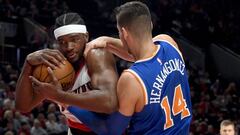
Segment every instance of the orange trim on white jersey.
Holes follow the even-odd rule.
[[[153,52],[153,53],[150,57],[142,59],[136,61],[135,63],[142,62],[146,61],[151,59],[156,55],[160,48],[160,46],[155,46],[158,48],[154,51],[156,52]]]
[[[158,40],[153,40],[153,42],[159,41],[166,42],[169,44],[178,52],[184,62],[184,60],[182,54],[178,48],[170,42],[171,41],[160,39],[156,39]]]
[[[141,85],[142,90],[141,88],[141,90],[143,93],[144,99],[144,103],[145,105],[148,104],[148,94],[144,83],[137,73],[134,71],[130,69],[126,69],[128,70],[124,70],[124,72],[128,72],[133,75],[136,79]]]

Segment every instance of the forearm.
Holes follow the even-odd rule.
[[[23,112],[27,112],[29,111],[41,101],[41,98],[37,97],[36,98],[36,94],[34,94],[29,77],[31,75],[32,71],[32,67],[26,62],[25,62],[21,73],[17,82],[16,89],[16,98],[15,102],[16,108],[17,109]],[[35,99],[38,98],[38,100],[32,100]]]
[[[99,38],[102,38],[106,41],[107,45],[106,47],[113,46],[114,44],[114,47],[120,50],[125,50],[125,49],[120,39],[106,36],[104,36]]]
[[[106,48],[108,50],[119,57],[123,59],[128,61],[132,61],[133,63],[134,59],[133,56],[130,54],[129,53],[127,49],[125,48],[120,39],[116,38],[108,37],[104,37],[107,43]]]
[[[56,100],[61,103],[63,103],[69,105],[77,106],[83,109],[84,109],[95,112],[104,113],[111,113],[117,110],[117,101],[116,97],[111,96],[112,94],[106,92],[108,91],[100,90],[92,90],[90,91],[79,94],[64,92],[61,93],[55,100]]]

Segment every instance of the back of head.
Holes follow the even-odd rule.
[[[150,34],[151,34],[152,29],[151,16],[150,12],[148,8],[144,3],[137,1],[131,1],[133,2],[128,2],[122,5],[116,9],[116,17],[118,25],[118,26],[127,28],[127,29],[138,37],[144,35],[143,33]]]
[[[85,23],[81,16],[77,13],[67,13],[63,14],[56,18],[55,23],[55,29],[59,27],[72,24],[76,24],[85,25]]]

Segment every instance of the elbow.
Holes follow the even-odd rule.
[[[117,111],[117,106],[115,106],[109,105],[106,109],[105,113],[108,114],[110,114]]]
[[[106,105],[105,110],[104,108],[104,113],[109,114],[110,114],[117,111],[117,107],[116,107],[112,105]]]
[[[116,97],[115,99],[112,98],[107,101],[106,102],[105,107],[104,111],[105,109],[104,113],[110,114],[117,111],[118,109],[118,105]]]
[[[31,111],[32,110],[27,108],[21,107],[16,107],[16,111],[17,110],[23,113],[27,113]]]

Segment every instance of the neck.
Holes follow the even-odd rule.
[[[136,42],[135,41],[135,46],[138,46],[134,52],[134,54],[133,54],[136,60],[139,60],[151,57],[156,50],[157,48],[158,47],[154,45],[152,39],[153,38],[148,38],[150,39],[146,39],[140,40]]]
[[[75,71],[78,71],[80,67],[82,64],[80,64],[85,62],[83,61],[85,61],[83,57],[79,58],[76,62],[72,63],[72,65]]]

